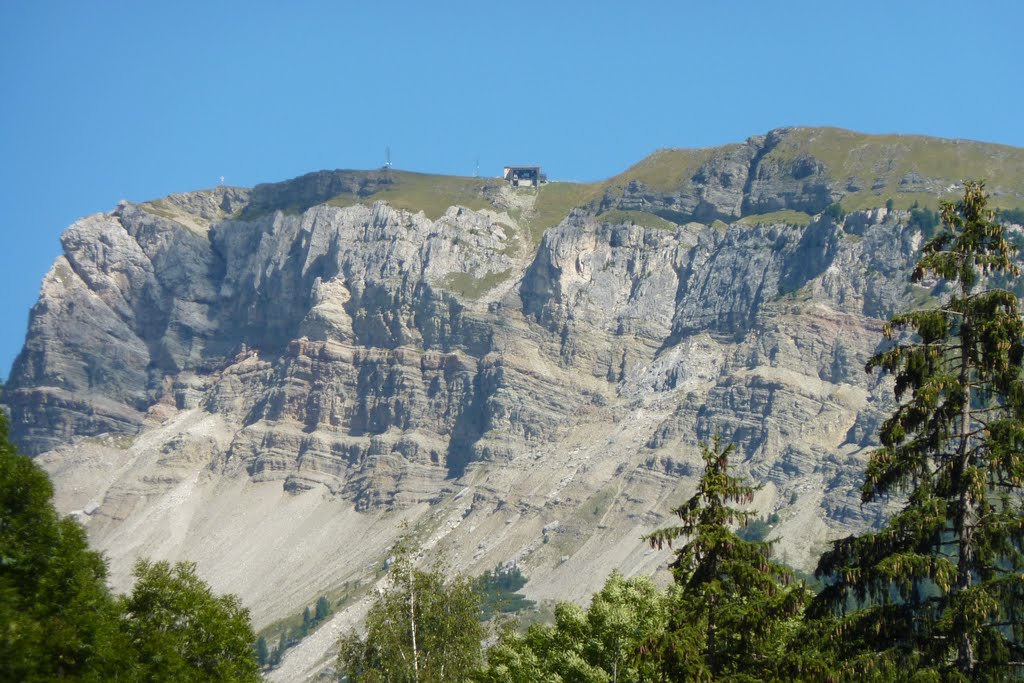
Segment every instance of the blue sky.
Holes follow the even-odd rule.
[[[901,132],[976,139],[1024,146],[1020,37],[1024,8],[1020,2],[871,1],[559,2],[421,2],[194,2],[154,3],[0,0],[0,289],[0,376],[6,376],[20,345],[41,278],[60,251],[59,233],[77,217],[112,209],[120,198],[137,201],[215,185],[221,175],[233,186],[277,181],[322,168],[379,167],[389,144],[397,168],[471,176],[477,159],[483,175],[498,174],[503,163],[540,163],[553,179],[596,180],[611,176],[660,147],[699,147],[738,141],[783,125],[833,125],[869,132]]]

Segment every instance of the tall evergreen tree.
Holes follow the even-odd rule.
[[[757,489],[729,474],[729,458],[735,449],[733,443],[723,448],[719,436],[715,436],[711,445],[701,444],[705,469],[694,495],[674,511],[682,524],[656,531],[647,537],[653,548],[671,547],[676,538],[685,538],[671,566],[678,589],[676,604],[666,636],[652,647],[672,680],[704,681],[717,680],[765,680],[782,654],[786,634],[793,628],[809,597],[805,585],[794,581],[791,570],[771,560],[771,541],[746,541],[733,530],[746,525],[754,513],[729,506],[750,504]]]
[[[270,654],[267,642],[265,637],[261,635],[257,641],[256,648],[257,662],[261,668],[267,666],[270,658]]]
[[[316,604],[315,611],[315,622],[318,623],[330,616],[332,610],[330,602],[326,596],[320,596]]]
[[[832,632],[833,644],[851,675],[908,678],[911,671],[927,680],[1003,680],[1023,658],[1024,625],[1019,606],[1024,593],[1024,522],[1021,505],[1024,476],[1024,390],[1020,369],[1024,351],[1024,328],[1014,294],[986,286],[990,277],[1000,273],[1017,276],[1012,248],[988,207],[982,183],[966,183],[963,200],[941,205],[942,230],[926,244],[912,277],[915,282],[935,277],[954,285],[947,301],[939,306],[894,316],[885,327],[886,338],[899,340],[869,360],[867,371],[878,368],[894,376],[898,407],[880,428],[881,447],[872,453],[861,494],[864,503],[904,495],[904,505],[882,530],[838,541],[822,558],[816,572],[830,582],[815,602],[816,615],[838,614],[842,619]]]

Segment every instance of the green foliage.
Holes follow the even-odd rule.
[[[554,227],[567,217],[573,208],[586,206],[596,201],[598,186],[587,184],[563,182],[550,182],[537,189],[537,196],[532,209],[522,217],[530,231],[532,243],[538,245],[547,229]]]
[[[733,443],[723,448],[717,435],[711,445],[701,444],[705,468],[694,495],[674,511],[682,524],[653,532],[647,538],[654,548],[670,547],[677,538],[686,540],[677,550],[672,568],[678,592],[664,637],[651,645],[651,650],[661,662],[662,672],[674,680],[760,680],[767,676],[784,653],[786,641],[810,596],[804,584],[795,581],[791,570],[771,560],[771,542],[743,540],[731,528],[745,526],[753,516],[728,504],[750,504],[756,488],[729,474],[729,457],[735,449]]]
[[[800,226],[805,226],[809,224],[811,220],[811,216],[804,212],[792,210],[781,210],[762,214],[754,214],[746,216],[736,221],[737,224],[746,225],[771,225],[780,224]]]
[[[677,229],[678,225],[655,214],[643,211],[610,209],[602,212],[596,216],[596,220],[609,224],[629,224],[654,229],[672,232]]]
[[[624,172],[604,182],[606,194],[613,196],[622,194],[623,188],[639,183],[654,191],[670,193],[688,185],[706,163],[710,161],[716,154],[727,154],[739,148],[738,144],[730,144],[725,146],[694,149],[659,149]]]
[[[843,205],[849,207],[848,200],[870,199],[874,207],[881,206],[885,197],[892,196],[898,199],[902,188],[901,182],[910,172],[932,178],[954,180],[961,178],[997,178],[1009,188],[1024,187],[1024,152],[1019,148],[961,140],[953,140],[911,135],[875,135],[828,127],[793,128],[779,143],[764,156],[762,163],[784,167],[802,157],[811,157],[824,165],[827,177],[845,184],[854,178],[863,189],[846,195]]]
[[[89,549],[83,529],[70,518],[60,518],[52,506],[52,487],[45,473],[29,459],[16,453],[9,441],[5,417],[0,412],[0,680],[21,681],[135,681],[259,681],[249,617],[233,596],[215,598],[189,565],[138,564],[136,585],[130,597],[115,600],[106,585],[107,567],[102,557]]]
[[[915,201],[910,210],[910,218],[908,223],[909,227],[920,229],[926,239],[931,239],[934,237],[936,228],[940,225],[941,221],[938,212],[929,210],[925,208],[921,208],[917,202]]]
[[[390,573],[392,585],[371,608],[367,616],[365,637],[353,632],[342,638],[337,668],[342,679],[353,683],[386,681],[424,683],[465,680],[480,668],[482,661],[481,643],[486,633],[479,621],[480,599],[471,582],[461,577],[446,584],[439,570],[427,572],[416,569],[408,558],[402,556],[392,566]]]
[[[266,636],[278,636],[278,644],[270,653],[266,663],[271,667],[275,667],[279,664],[287,650],[295,646],[317,629],[332,613],[331,602],[326,595],[322,595],[317,600],[314,608],[305,605],[300,616],[296,614],[281,620],[263,630],[260,637],[266,641]]]
[[[185,562],[174,564],[141,560],[135,566],[135,586],[124,602],[124,629],[138,657],[136,676],[147,681],[260,681],[259,669],[251,647],[255,639],[248,613],[234,595],[216,596],[196,574],[194,564]]]
[[[468,299],[477,299],[490,290],[509,279],[512,274],[512,268],[501,271],[488,272],[483,277],[477,278],[472,273],[460,272],[450,272],[444,278],[442,286],[446,289]]]
[[[106,587],[106,566],[100,555],[88,549],[84,531],[73,520],[59,517],[51,504],[52,488],[47,475],[28,458],[17,453],[9,441],[6,419],[0,412],[0,680],[37,681],[60,678],[70,680],[102,680],[117,671],[122,639],[117,628],[118,607]]]
[[[831,219],[835,222],[840,222],[845,218],[846,212],[839,203],[831,203],[823,212],[823,214]]]
[[[517,566],[505,567],[499,565],[492,571],[487,571],[475,580],[475,589],[480,596],[481,604],[481,618],[485,621],[498,614],[509,614],[533,608],[536,604],[517,591],[526,584],[527,580]]]
[[[737,535],[744,540],[749,541],[765,541],[772,530],[779,522],[780,518],[776,512],[768,516],[755,518],[750,521],[744,526],[737,530]]]
[[[488,194],[504,184],[502,180],[428,174],[390,170],[391,183],[372,195],[364,196],[353,193],[343,193],[331,199],[326,203],[342,207],[357,204],[369,205],[378,200],[387,201],[392,207],[414,212],[423,211],[430,220],[437,220],[451,206],[462,206],[476,211],[496,208],[488,198]]]
[[[325,596],[320,596],[316,602],[314,618],[314,624],[321,622],[329,617],[332,612],[332,607],[329,599]]]
[[[840,540],[820,560],[817,573],[829,582],[814,603],[813,616],[821,619],[818,631],[847,675],[945,680],[1002,680],[1018,672],[1011,663],[1023,658],[1024,619],[1018,610],[1024,591],[1024,567],[1021,486],[1024,481],[1024,384],[1019,373],[1024,351],[1024,326],[1014,294],[985,287],[987,277],[999,273],[1016,276],[1012,247],[988,208],[982,183],[966,183],[962,201],[942,204],[943,230],[927,243],[913,274],[914,281],[935,276],[955,285],[952,295],[942,306],[895,316],[885,327],[886,336],[899,341],[872,358],[867,367],[894,375],[898,408],[880,429],[881,447],[872,454],[861,493],[865,502],[900,494],[906,502],[882,530]]]
[[[308,606],[304,608],[303,617],[303,622],[299,630],[299,634],[300,638],[305,638],[309,633],[313,621],[313,617],[311,609]]]
[[[267,642],[265,636],[260,636],[257,641],[256,648],[257,662],[261,668],[265,667],[268,665],[270,658],[270,654]]]
[[[536,624],[520,635],[510,626],[503,630],[497,642],[488,652],[488,666],[478,679],[484,683],[520,683],[574,681],[582,683],[630,683],[655,679],[658,663],[643,654],[648,644],[660,639],[668,623],[669,601],[647,576],[627,579],[613,572],[601,591],[594,595],[588,610],[571,603],[559,602],[555,610],[555,623],[551,626]]]
[[[1024,209],[1020,208],[1006,208],[997,210],[996,215],[999,221],[1024,226]]]
[[[287,632],[281,632],[278,644],[271,653],[270,662],[271,667],[275,667],[279,665],[288,646],[287,636]]]

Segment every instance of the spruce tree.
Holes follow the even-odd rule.
[[[861,494],[865,503],[902,495],[903,506],[882,530],[842,539],[822,557],[816,572],[830,583],[815,602],[815,615],[838,614],[838,625],[831,633],[834,650],[849,675],[908,679],[912,673],[927,680],[1003,680],[1024,657],[1019,603],[1024,592],[1022,543],[1024,536],[1021,496],[1024,479],[1024,386],[1021,381],[1024,329],[1014,294],[987,286],[990,275],[1018,275],[1004,231],[987,208],[983,184],[967,183],[962,201],[941,205],[942,230],[926,244],[911,278],[916,282],[936,277],[953,286],[945,304],[894,316],[884,328],[885,337],[898,340],[868,361],[868,372],[877,368],[894,376],[897,408],[880,429],[881,447],[872,452]]]
[[[331,615],[331,607],[330,602],[326,596],[321,596],[316,603],[315,612],[315,623],[319,623]]]
[[[661,641],[648,647],[663,663],[665,673],[673,680],[705,681],[716,680],[765,680],[783,652],[785,637],[808,600],[807,588],[794,580],[790,569],[771,561],[772,541],[744,541],[733,529],[745,526],[754,513],[729,506],[751,504],[756,488],[729,474],[729,458],[735,449],[733,443],[723,448],[717,434],[710,445],[700,444],[705,467],[695,494],[672,512],[682,520],[680,525],[658,530],[646,537],[653,548],[671,547],[676,538],[686,538],[671,566],[678,589],[669,628]]]
[[[257,660],[260,668],[266,667],[270,658],[270,654],[267,642],[265,637],[261,635],[257,641],[256,648]]]
[[[313,623],[313,613],[309,606],[305,606],[303,614],[303,623],[299,630],[299,634],[300,638],[304,638],[308,635]]]

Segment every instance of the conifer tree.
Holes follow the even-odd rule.
[[[911,671],[924,680],[1003,680],[1024,657],[1021,647],[1024,623],[1021,613],[1024,525],[1021,506],[1024,473],[1024,395],[1020,369],[1024,348],[1024,328],[1014,294],[986,286],[988,275],[1018,275],[1004,231],[987,208],[983,184],[969,182],[961,201],[941,205],[942,230],[926,244],[912,277],[915,282],[937,277],[954,286],[947,301],[939,306],[894,316],[884,328],[885,337],[898,341],[869,360],[867,371],[878,368],[894,376],[898,407],[880,429],[881,446],[872,453],[861,494],[865,503],[901,495],[905,504],[882,530],[837,541],[821,560],[816,572],[830,581],[813,606],[815,615],[838,614],[841,618],[831,643],[850,675],[908,679]]]
[[[750,504],[757,489],[729,474],[729,458],[735,449],[733,443],[723,448],[717,434],[711,445],[701,444],[705,469],[694,495],[674,511],[682,524],[656,531],[646,537],[654,548],[671,547],[675,538],[687,539],[676,551],[676,558],[671,566],[678,589],[676,605],[665,637],[651,648],[663,663],[667,675],[673,680],[703,681],[718,680],[764,680],[781,656],[786,633],[793,627],[808,598],[807,588],[794,580],[791,570],[770,560],[772,541],[745,541],[733,530],[746,524],[754,513],[729,506]]]
[[[267,642],[265,637],[261,635],[257,641],[256,647],[257,661],[261,669],[267,665],[270,658],[270,654]]]
[[[319,623],[331,615],[331,607],[330,602],[326,596],[320,596],[316,604],[315,610],[314,623]]]

